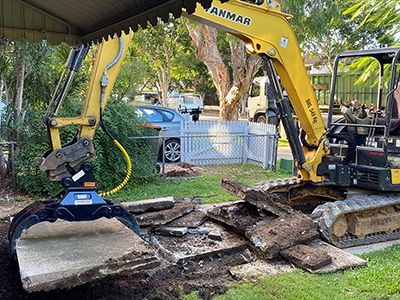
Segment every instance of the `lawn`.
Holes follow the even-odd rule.
[[[176,179],[172,180],[167,178],[159,177],[152,177],[141,183],[134,182],[129,184],[116,194],[113,198],[116,202],[133,201],[155,198],[155,197],[174,196],[190,197],[197,196],[203,197],[203,203],[212,203],[236,200],[238,199],[222,190],[219,186],[222,178],[227,177],[242,182],[247,185],[251,186],[263,180],[277,179],[291,176],[291,174],[283,171],[272,172],[271,170],[265,170],[258,166],[235,164],[234,165],[216,166],[218,167],[209,166],[203,168],[204,175],[199,177],[195,177],[187,179]]]
[[[226,294],[213,297],[214,300],[229,300],[233,299],[237,300],[282,299],[302,299],[306,300],[311,299],[341,299],[345,300],[354,299],[366,300],[389,299],[400,299],[400,245],[395,245],[383,250],[361,255],[362,258],[368,260],[368,266],[346,270],[338,273],[318,275],[308,273],[298,269],[291,273],[268,277],[264,279],[256,279],[252,282],[244,282],[230,286]],[[198,300],[197,291],[187,295],[183,295],[181,299],[188,300]]]

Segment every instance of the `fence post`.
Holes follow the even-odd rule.
[[[164,177],[165,173],[165,136],[163,136],[162,139],[162,174]]]
[[[249,143],[249,132],[250,130],[247,124],[246,125],[243,129],[243,134],[244,134],[243,138],[242,159],[242,164],[247,164],[248,162]]]
[[[16,176],[14,172],[14,147],[15,143],[13,141],[11,144],[11,162],[10,166],[11,168],[10,173],[12,174],[13,180],[13,190],[16,190]],[[9,158],[10,160],[10,157]]]

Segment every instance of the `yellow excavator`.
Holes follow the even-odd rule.
[[[280,118],[286,132],[298,172],[297,179],[278,186],[272,185],[264,188],[286,198],[292,206],[315,208],[312,215],[322,236],[331,243],[340,247],[364,244],[400,237],[400,196],[400,168],[396,163],[396,157],[400,156],[400,141],[397,137],[399,124],[398,101],[399,62],[400,48],[394,48],[358,51],[343,51],[337,56],[332,80],[330,109],[326,125],[320,111],[293,31],[288,21],[292,17],[282,12],[279,3],[273,0],[256,0],[250,1],[233,0],[222,3],[216,0],[204,8],[199,3],[194,13],[182,12],[184,16],[227,32],[244,41],[247,51],[261,56],[273,90]],[[103,217],[120,219],[137,234],[139,229],[134,217],[114,202],[104,199],[109,193],[97,194],[91,162],[95,157],[92,139],[98,126],[102,125],[102,114],[115,81],[125,53],[132,36],[117,32],[117,38],[102,41],[97,51],[93,71],[81,116],[74,118],[60,118],[58,113],[73,75],[78,69],[87,52],[87,47],[83,45],[72,49],[59,88],[55,93],[44,121],[48,129],[51,149],[35,162],[42,171],[46,172],[51,180],[60,181],[64,189],[51,200],[34,203],[15,216],[10,228],[9,237],[13,253],[18,239],[25,230],[40,222],[61,219],[72,221],[85,221]],[[364,105],[355,115],[350,109],[343,109],[343,118],[336,121],[332,119],[333,103],[338,100],[335,93],[340,62],[366,57],[374,58],[380,67],[378,74],[380,83],[376,102],[369,111]],[[59,127],[76,123],[78,128],[75,138],[67,144],[62,144],[59,134]],[[290,104],[292,105],[302,128],[300,136],[293,121]],[[387,75],[391,77],[388,90],[384,95],[383,78]],[[282,95],[281,83],[286,91],[290,101]],[[130,175],[128,170],[127,178],[116,190],[124,184]]]

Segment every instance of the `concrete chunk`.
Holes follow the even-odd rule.
[[[285,261],[273,261],[257,260],[248,263],[236,266],[230,267],[229,270],[230,274],[235,277],[238,278],[250,280],[254,279],[258,281],[259,279],[264,278],[275,275],[280,275],[287,272],[292,272],[295,268],[290,264]]]
[[[219,241],[223,241],[223,239],[221,233],[218,231],[211,231],[208,235],[209,238],[213,240]]]
[[[182,227],[197,228],[207,220],[207,216],[205,212],[201,211],[193,211],[168,223],[168,226],[177,226]]]
[[[101,218],[97,220],[84,222],[69,222],[58,219],[55,223],[43,222],[31,227],[22,235],[17,245],[16,251],[19,265],[22,284],[24,289],[30,292],[54,290],[58,288],[67,289],[113,274],[117,274],[122,271],[136,271],[153,268],[159,265],[159,261],[151,247],[118,220]]]
[[[330,273],[335,272],[353,267],[357,267],[366,266],[367,262],[363,259],[362,259],[343,250],[335,247],[318,239],[309,244],[309,246],[315,249],[325,250],[332,259],[332,263],[316,270],[307,270],[311,273],[321,274],[326,273]]]
[[[190,259],[203,259],[215,255],[223,255],[223,253],[228,253],[235,254],[246,249],[247,249],[248,241],[233,233],[214,223],[209,222],[203,227],[208,227],[212,231],[219,231],[224,241],[218,241],[212,240],[203,235],[197,235],[187,234],[181,237],[170,237],[158,235],[153,235],[151,238],[151,243],[164,258],[171,262],[177,262]]]
[[[185,227],[173,227],[168,226],[164,227],[160,227],[155,229],[155,233],[158,234],[166,236],[181,236],[185,235],[188,231],[189,230]]]
[[[223,178],[221,182],[220,187],[229,193],[239,198],[260,208],[279,216],[295,211],[288,205],[288,202],[280,196],[267,192],[260,190],[252,188],[242,183],[237,181],[233,181],[229,178]]]
[[[260,216],[256,207],[245,202],[241,202],[239,203],[234,203],[215,207],[207,211],[207,215],[211,218],[217,221],[227,225],[236,229],[240,234],[245,235],[246,231],[250,230],[256,226],[260,225],[260,222],[270,222],[271,220]]]
[[[268,223],[262,225],[246,232],[245,236],[252,241],[261,256],[266,259],[270,259],[278,257],[280,252],[283,250],[298,244],[307,244],[320,236],[316,229],[312,219],[299,212],[294,212],[280,217]]]
[[[175,203],[188,202],[193,202],[197,204],[201,204],[202,200],[202,197],[197,196],[191,197],[174,196],[174,201]]]
[[[207,227],[199,226],[201,227],[195,228],[189,228],[188,231],[190,234],[201,235],[207,235],[213,230]]]
[[[304,245],[298,245],[291,247],[280,252],[281,255],[296,266],[304,270],[314,270],[319,269],[332,263],[332,259],[327,252],[321,249],[317,249]]]
[[[123,208],[134,214],[144,213],[145,212],[152,211],[156,211],[168,209],[173,208],[175,204],[174,202],[174,198],[172,197],[159,197],[161,198],[157,198],[137,201],[131,202],[125,202],[120,204]]]
[[[140,227],[141,226],[157,226],[164,225],[171,221],[180,217],[194,210],[196,206],[196,204],[189,202],[182,203],[177,203],[174,208],[169,209],[156,212],[152,212],[144,213],[139,215],[135,215],[135,217]]]

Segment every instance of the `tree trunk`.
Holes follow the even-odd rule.
[[[211,77],[217,90],[217,94],[220,105],[220,110],[219,119],[222,121],[233,121],[238,120],[240,113],[240,100],[248,90],[252,80],[260,65],[261,61],[259,56],[255,55],[250,55],[246,53],[243,41],[230,41],[231,57],[233,76],[233,81],[231,84],[228,67],[224,64],[222,56],[218,48],[216,29],[212,27],[202,24],[199,28],[192,24],[186,24],[190,35],[196,47],[196,57],[202,61],[207,67]]]
[[[18,116],[19,118],[22,114],[23,95],[23,91],[25,78],[25,64],[21,62],[18,74],[16,74],[16,89],[15,108]]]
[[[258,70],[262,59],[257,55],[250,55],[246,53],[244,44],[242,41],[232,40],[230,42],[231,58],[233,73],[233,82],[224,103],[220,103],[220,119],[227,120],[225,119],[238,120],[241,110],[241,106],[240,101],[247,92],[255,74]]]

